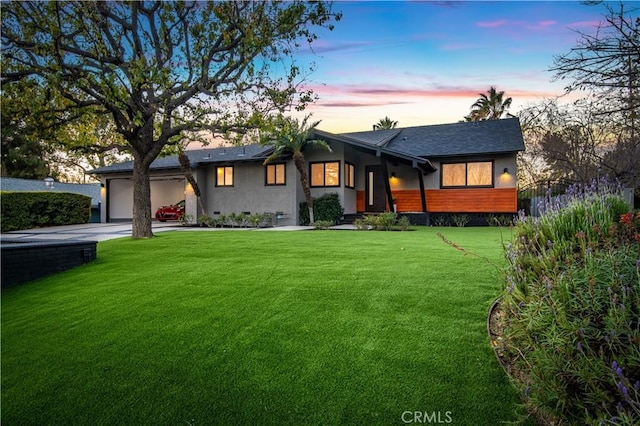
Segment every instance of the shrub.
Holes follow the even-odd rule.
[[[410,219],[406,216],[402,216],[397,222],[397,224],[401,231],[406,231],[410,229],[411,228],[411,224]]]
[[[392,212],[386,212],[376,215],[367,215],[354,221],[354,225],[357,230],[375,230],[388,231],[396,229],[398,230],[405,231],[409,230],[411,226],[410,219],[406,216],[404,216],[399,219],[396,213]]]
[[[565,197],[548,200],[544,213],[538,220],[521,216],[515,229],[515,240],[505,248],[508,264],[502,301],[503,313],[503,337],[500,348],[516,373],[516,384],[531,407],[549,418],[573,424],[640,424],[640,243],[640,215],[627,214],[628,207],[616,189],[601,182],[597,186],[572,188]]]
[[[206,214],[203,214],[198,217],[198,224],[202,227],[215,227],[216,224],[216,220]]]
[[[392,229],[396,222],[397,214],[393,212],[385,212],[376,216],[375,229],[380,230],[387,231]]]
[[[354,220],[354,223],[353,223],[357,231],[358,230],[368,230],[370,229],[370,225],[367,224],[366,218],[362,217],[364,218],[358,218]]]
[[[192,214],[188,214],[186,213],[182,215],[179,220],[178,220],[181,225],[186,226],[190,225],[194,222],[193,221],[194,218]]]
[[[316,228],[314,229],[326,230],[332,228],[330,227],[334,225],[334,223],[327,221],[322,220],[320,221],[315,221],[313,225]]]
[[[491,226],[504,227],[512,225],[514,219],[513,215],[505,214],[489,214],[487,217],[487,223]]]
[[[314,219],[316,221],[328,221],[334,224],[338,223],[344,212],[344,210],[340,203],[340,199],[338,193],[328,193],[314,199],[313,203]],[[307,204],[308,203],[304,202],[300,204],[299,214],[301,225],[309,225],[309,216]]]
[[[3,232],[41,227],[87,223],[91,216],[91,198],[81,194],[58,192],[1,192],[1,231]]]
[[[431,219],[434,225],[438,227],[441,227],[450,226],[450,223],[448,219],[447,215],[441,214],[437,214],[439,215],[433,215]]]
[[[265,221],[265,214],[255,213],[251,215],[250,215],[248,219],[248,221],[252,226],[257,228],[258,227]]]
[[[470,217],[468,215],[464,214],[455,214],[451,217],[454,223],[457,227],[463,227],[470,221]]]

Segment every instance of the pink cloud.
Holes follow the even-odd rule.
[[[469,99],[470,103],[477,99],[480,93],[484,93],[487,89],[483,87],[474,88],[465,86],[436,86],[428,88],[420,87],[401,87],[378,85],[380,86],[345,84],[343,85],[330,85],[315,87],[311,87],[320,97],[319,106],[328,107],[360,107],[407,104],[414,103],[422,99],[443,99],[460,98]],[[513,89],[508,91],[506,95],[514,98],[549,97],[557,96],[557,93]]]
[[[495,21],[482,21],[477,23],[478,28],[479,27],[486,28],[496,28],[504,26],[508,24],[510,22],[507,20],[499,20]]]
[[[477,44],[467,43],[454,43],[450,44],[446,44],[442,46],[441,45],[441,50],[448,51],[464,50],[471,49],[475,49],[481,47]]]
[[[595,20],[590,20],[592,21],[578,21],[570,23],[566,25],[568,28],[575,29],[595,29],[595,28],[603,26],[604,24],[603,22]]]
[[[538,23],[538,26],[543,27],[553,26],[553,25],[557,24],[557,21],[549,20],[545,20],[547,21],[542,21]]]

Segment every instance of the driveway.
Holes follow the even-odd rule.
[[[9,232],[0,234],[3,240],[10,239],[57,240],[103,241],[118,238],[131,236],[132,223],[122,223],[93,223],[42,228]],[[253,228],[206,228],[184,227],[176,223],[171,223],[167,222],[163,223],[153,221],[152,227],[154,234],[170,231],[219,231],[223,230],[234,231],[285,231],[306,230],[313,229],[313,227],[303,226],[287,226],[255,229]]]

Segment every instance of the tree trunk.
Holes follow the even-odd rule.
[[[178,155],[178,157],[182,172],[188,182],[191,186],[197,199],[198,204],[203,214],[207,215],[206,210],[201,197],[201,192],[198,184],[193,175],[193,172],[190,165],[190,161],[188,157],[184,152],[184,150],[180,149]]]
[[[304,156],[301,152],[295,152],[293,156],[294,163],[297,169],[300,174],[300,180],[308,207],[309,216],[310,224],[314,224],[313,201],[311,196],[309,183],[308,176],[306,170],[306,162]]]
[[[137,154],[134,157],[133,182],[133,205],[132,238],[149,238],[153,237],[152,229],[150,185],[149,174],[149,164],[147,164]]]

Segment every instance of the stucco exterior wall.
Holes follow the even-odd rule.
[[[207,214],[212,215],[238,213],[247,213],[251,214],[268,212],[273,213],[282,212],[278,225],[293,225],[297,223],[296,195],[296,187],[300,185],[293,162],[288,160],[285,167],[285,185],[265,185],[265,167],[261,162],[243,163],[234,163],[233,186],[216,186],[216,165],[210,165],[202,168],[199,174],[206,183],[204,192]]]

